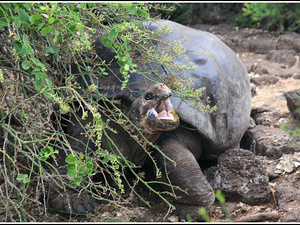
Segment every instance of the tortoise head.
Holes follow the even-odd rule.
[[[141,128],[147,133],[153,133],[172,130],[179,126],[179,118],[174,109],[172,104],[170,100],[171,92],[169,88],[165,84],[161,83],[156,83],[151,86],[145,93],[133,102],[130,109],[129,114],[130,119],[140,128]]]

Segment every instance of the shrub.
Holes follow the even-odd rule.
[[[244,7],[242,9],[243,12],[238,15],[235,20],[235,25],[243,27],[250,27],[266,29],[270,31],[275,31],[279,34],[285,31],[289,31],[300,32],[300,3],[244,3]]]
[[[121,202],[125,184],[147,204],[136,192],[134,188],[137,182],[142,183],[165,202],[170,208],[174,206],[169,202],[134,170],[135,166],[123,158],[118,157],[113,153],[101,148],[101,140],[103,136],[109,138],[105,130],[110,129],[101,117],[101,112],[111,115],[110,119],[119,122],[122,127],[125,119],[116,107],[112,109],[99,106],[98,101],[100,99],[114,106],[114,102],[106,98],[99,90],[100,78],[105,79],[109,72],[113,75],[121,74],[122,88],[126,88],[131,73],[135,71],[149,80],[153,76],[160,76],[156,70],[142,70],[143,66],[137,68],[137,64],[160,63],[171,75],[180,76],[180,71],[193,69],[193,66],[186,66],[176,63],[175,59],[180,55],[184,55],[186,50],[179,44],[169,44],[164,48],[153,45],[151,41],[157,41],[162,31],[153,32],[142,29],[142,21],[153,20],[148,12],[152,4],[114,3],[0,3],[0,66],[0,96],[1,102],[0,117],[0,211],[6,209],[6,221],[34,221],[42,215],[47,215],[46,201],[47,197],[47,189],[50,183],[61,186],[65,190],[69,188],[77,188],[90,192],[95,191],[93,197],[118,204]],[[79,120],[74,102],[78,102],[84,113],[88,110],[93,114],[93,124],[85,128],[85,134],[93,136],[95,144],[98,148],[92,156],[74,151],[69,144],[61,120],[64,114],[70,114]],[[92,46],[96,38],[116,56],[119,71],[111,69],[111,64],[96,54]],[[69,183],[62,179],[57,167],[58,155],[66,155]],[[116,188],[106,184],[93,182],[93,175],[105,170],[116,184]],[[189,87],[181,93],[174,89],[182,98],[194,98],[197,103],[199,92]],[[125,169],[131,170],[135,181],[133,186],[124,173]],[[113,201],[96,194],[108,192],[115,196]],[[78,77],[82,78],[86,84],[84,88],[77,83]],[[138,59],[133,56],[138,53],[142,57]],[[148,144],[160,151],[153,143]],[[84,78],[89,77],[90,85]]]

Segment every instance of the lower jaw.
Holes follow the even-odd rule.
[[[174,109],[172,109],[169,113],[173,115],[174,116],[174,120],[164,119],[157,118],[154,120],[149,120],[148,118],[147,122],[151,128],[151,130],[156,131],[154,130],[163,131],[167,131],[176,129],[179,125],[180,121],[179,122],[179,118]]]

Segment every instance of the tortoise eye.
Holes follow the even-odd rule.
[[[146,94],[145,97],[146,100],[149,100],[154,98],[154,94],[151,92],[150,92]]]

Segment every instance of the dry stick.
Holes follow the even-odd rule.
[[[268,221],[271,220],[271,221],[278,220],[279,216],[279,215],[278,211],[273,211],[271,212],[266,212],[256,213],[249,215],[246,216],[241,219],[240,219],[235,222],[258,222],[268,220]]]

